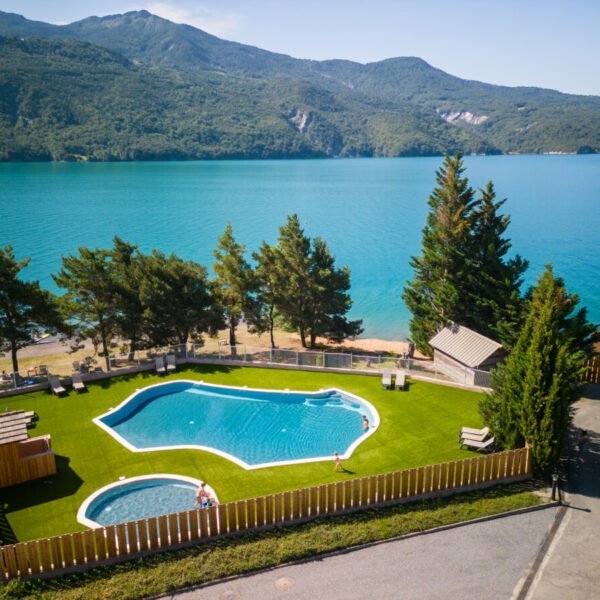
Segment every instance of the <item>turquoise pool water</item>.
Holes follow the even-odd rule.
[[[189,510],[195,507],[197,485],[182,480],[165,478],[163,479],[148,479],[124,484],[105,491],[90,503],[85,513],[86,518],[104,526],[156,516]]]
[[[177,381],[148,387],[138,392],[116,410],[95,420],[104,427],[114,433],[134,450],[189,446],[212,450],[247,467],[282,462],[288,462],[331,457],[334,451],[344,455],[363,434],[363,415],[374,426],[377,416],[372,408],[364,401],[338,390],[332,390],[316,393],[269,391],[234,388],[182,381]]]

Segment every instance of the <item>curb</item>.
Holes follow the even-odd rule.
[[[551,501],[546,503],[489,515],[465,521],[440,526],[380,540],[351,546],[333,551],[316,554],[312,556],[283,563],[273,566],[236,575],[177,590],[173,592],[152,596],[151,599],[170,598],[175,598],[180,594],[186,593],[210,587],[219,584],[271,571],[290,566],[305,564],[317,560],[321,560],[384,544],[445,531],[462,527],[486,522],[512,516],[516,516],[559,506],[559,502]]]
[[[530,590],[541,565],[547,554],[549,548],[556,535],[559,528],[563,521],[569,506],[562,503],[556,514],[554,521],[546,533],[533,562],[529,568],[527,574],[522,582],[519,589],[514,591],[511,600],[525,600]]]

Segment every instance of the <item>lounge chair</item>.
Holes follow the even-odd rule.
[[[462,437],[464,434],[481,435],[485,432],[490,430],[488,429],[490,428],[485,427],[481,429],[465,427],[462,427],[459,434],[459,437]]]
[[[399,390],[404,390],[406,385],[406,372],[400,369],[396,371],[395,382],[395,388]]]
[[[176,358],[174,354],[170,354],[166,356],[166,368],[167,372],[176,371],[177,366],[176,365]]]
[[[382,387],[389,389],[391,389],[392,383],[392,370],[390,369],[383,369],[382,372]]]
[[[461,429],[461,434],[459,435],[459,439],[466,439],[476,441],[484,441],[488,437],[490,432],[488,427],[483,428],[483,429],[476,433],[464,432]]]
[[[74,373],[72,376],[72,384],[74,389],[79,393],[86,391],[86,386],[82,379],[82,378],[80,373]]]
[[[62,386],[58,377],[54,376],[49,376],[49,382],[52,392],[58,396],[62,394],[66,394],[66,389]]]
[[[474,449],[477,451],[482,451],[487,449],[491,450],[495,440],[495,437],[491,437],[484,441],[471,440],[467,439],[462,439],[460,445],[461,449],[464,445],[469,448]]]
[[[156,373],[159,374],[165,374],[166,372],[166,368],[164,356],[160,356],[155,359],[156,369]]]

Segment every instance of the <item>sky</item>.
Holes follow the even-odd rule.
[[[99,16],[143,9],[176,22],[193,25],[219,37],[302,58],[322,59],[341,58],[365,63],[398,56],[418,56],[434,66],[458,77],[509,86],[525,85],[549,88],[571,93],[600,95],[600,0],[292,0],[57,0],[0,0],[0,10],[21,14],[30,19],[62,24],[94,15]]]

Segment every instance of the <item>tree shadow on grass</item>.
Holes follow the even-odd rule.
[[[224,374],[230,373],[233,367],[225,365],[201,364],[196,365],[189,364],[179,366],[176,372],[170,376],[158,376],[154,369],[121,375],[117,375],[103,379],[89,382],[99,386],[103,389],[110,389],[114,384],[140,379],[146,381],[159,379],[162,381],[168,381],[174,378],[185,376],[186,373],[205,374],[213,374],[217,373]]]
[[[56,455],[57,474],[9,487],[0,491],[0,503],[8,514],[14,511],[23,509],[38,505],[75,494],[84,482],[70,466],[70,459],[64,456]]]

